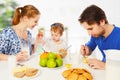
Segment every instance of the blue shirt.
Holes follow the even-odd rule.
[[[10,55],[15,55],[19,52],[21,51],[21,44],[27,44],[25,40],[23,39],[18,38],[18,37],[13,28],[11,27],[7,27],[9,28],[5,28],[0,35],[0,53]],[[27,30],[28,38],[28,43],[30,51],[30,55],[32,52],[32,44],[31,41],[32,43],[31,39],[32,37],[30,32],[28,31]]]
[[[85,44],[88,46],[92,49],[92,52],[96,47],[97,45],[98,47],[101,52],[103,57],[102,61],[105,62],[106,62],[106,57],[104,52],[103,51],[103,50],[114,49],[120,50],[120,28],[115,26],[114,24],[114,29],[113,30],[107,38],[104,38],[103,36],[96,38],[91,36],[91,38],[89,42]]]

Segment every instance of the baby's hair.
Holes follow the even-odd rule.
[[[57,32],[58,30],[61,35],[62,35],[64,31],[64,25],[61,23],[56,22],[58,23],[53,23],[51,26],[51,31]]]

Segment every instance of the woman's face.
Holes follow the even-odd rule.
[[[61,36],[59,32],[57,32],[51,31],[51,36],[54,42],[55,40],[55,42],[59,41]]]
[[[83,25],[86,30],[87,30],[88,34],[94,37],[98,37],[103,36],[103,35],[105,32],[104,28],[100,25],[96,24],[96,23],[92,25],[88,25],[85,21],[83,24]]]
[[[28,27],[31,29],[33,29],[38,23],[40,15],[36,15],[34,18],[28,18]]]

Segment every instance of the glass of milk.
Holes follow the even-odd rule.
[[[106,79],[104,80],[113,80],[113,76],[114,78],[114,80],[120,80],[120,50],[106,50],[104,51],[106,55],[106,72],[105,70],[106,74]]]
[[[16,66],[17,65],[16,62],[16,56],[12,55],[11,54],[8,58],[8,68],[9,80],[13,77],[13,70]]]
[[[28,54],[29,58],[30,56],[30,50],[29,45],[25,44],[23,45],[21,45],[21,51],[22,51]]]
[[[71,64],[78,65],[80,64],[80,52],[79,54],[78,49],[76,49],[72,48],[70,51],[69,57]]]

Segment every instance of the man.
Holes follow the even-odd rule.
[[[119,28],[116,26],[108,23],[106,16],[103,10],[97,6],[96,5],[92,5],[88,7],[87,7],[80,16],[79,21],[84,27],[87,31],[89,35],[91,35],[90,41],[84,45],[82,45],[80,50],[82,55],[84,56],[89,55],[93,52],[92,51],[96,48],[97,45],[98,47],[101,52],[103,57],[102,61],[95,59],[88,59],[87,61],[89,66],[95,69],[105,69],[106,56],[104,52],[102,51],[105,50],[112,49],[116,49],[120,50],[120,28]]]

